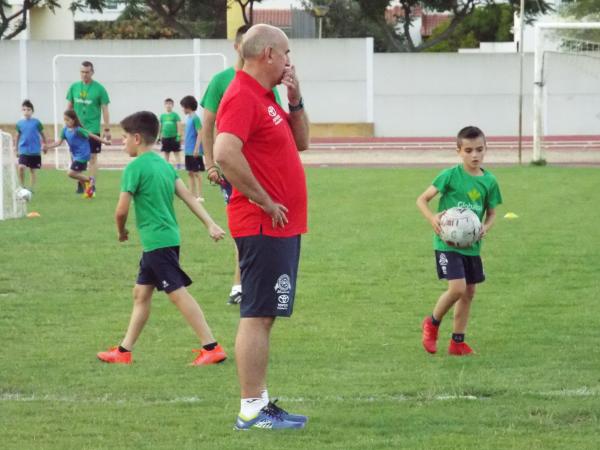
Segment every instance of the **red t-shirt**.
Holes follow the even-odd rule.
[[[307,193],[305,175],[289,122],[289,115],[276,102],[273,92],[264,88],[252,77],[243,71],[238,71],[223,97],[217,113],[216,124],[219,133],[227,132],[236,136],[243,142],[242,151],[256,179],[274,201],[288,208],[288,222],[284,228],[273,228],[271,217],[234,188],[227,208],[229,227],[233,237],[243,237],[261,234],[277,237],[289,237],[307,232]]]

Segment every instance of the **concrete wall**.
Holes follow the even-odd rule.
[[[70,40],[74,39],[75,31],[75,27],[73,14],[69,8],[72,0],[59,0],[60,8],[55,8],[53,12],[47,7],[35,7],[30,10],[30,34],[29,38],[35,40]]]
[[[518,127],[518,103],[519,57],[515,54],[372,54],[372,39],[300,39],[291,41],[291,58],[300,77],[304,98],[312,123],[373,123],[376,136],[452,136],[465,124],[478,124],[490,135],[516,135]],[[96,65],[95,78],[106,86],[111,98],[111,122],[115,123],[133,111],[143,109],[161,112],[164,97],[178,99],[187,94],[202,95],[212,75],[223,67],[219,59],[202,59],[199,79],[195,84],[193,59],[100,59],[89,55],[192,53],[195,45],[189,40],[136,41],[29,41],[27,51],[27,93],[36,107],[36,115],[46,123],[52,123],[52,57],[58,53],[87,55],[59,61],[58,108],[60,114],[65,105],[64,95],[71,82],[79,80],[79,64],[84,59],[91,59]],[[546,60],[548,97],[547,134],[598,134],[600,129],[600,59],[567,57],[548,53]],[[15,123],[20,117],[21,86],[18,42],[0,41],[0,123]],[[524,134],[531,135],[533,55],[526,54],[525,63]],[[197,47],[200,52],[224,53],[231,65],[236,59],[231,42],[224,40],[200,40]],[[285,104],[286,94],[280,86],[280,91]]]

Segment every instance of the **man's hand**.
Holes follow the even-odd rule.
[[[217,166],[213,165],[214,166],[210,166],[207,170],[207,179],[212,183],[216,184],[220,184],[223,180],[223,178],[221,172]]]
[[[127,229],[123,229],[123,230],[118,232],[118,238],[119,242],[123,242],[128,240],[128,231]]]
[[[281,204],[273,202],[272,200],[269,200],[269,204],[260,207],[272,218],[272,225],[274,229],[281,225],[283,229],[288,222],[286,214],[288,211],[287,207]]]
[[[208,231],[211,238],[216,242],[222,239],[225,235],[226,234],[224,230],[215,223],[213,223],[208,226]]]
[[[285,67],[281,83],[287,87],[288,98],[288,102],[293,105],[300,103],[301,97],[299,82],[296,75],[295,70],[295,65]]]

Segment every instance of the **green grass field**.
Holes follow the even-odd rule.
[[[304,237],[295,313],[291,320],[278,320],[274,331],[268,390],[286,409],[311,416],[307,429],[297,432],[234,432],[232,428],[240,403],[232,348],[238,319],[237,307],[226,307],[233,262],[233,241],[211,243],[203,227],[179,201],[177,206],[182,232],[182,265],[195,281],[190,289],[205,311],[215,334],[232,356],[224,365],[201,368],[187,367],[197,343],[190,328],[162,293],[155,296],[153,314],[137,345],[133,366],[111,366],[96,361],[95,353],[119,342],[129,319],[131,293],[141,248],[130,216],[131,241],[118,244],[113,222],[120,172],[101,172],[98,197],[91,202],[73,194],[74,184],[61,172],[43,170],[30,209],[41,213],[41,218],[0,222],[0,448],[5,449],[381,449],[385,448],[460,449],[593,449],[600,443],[600,353],[598,345],[600,238],[597,209],[600,200],[598,169],[547,168],[495,168],[504,196],[497,223],[486,239],[483,254],[488,280],[480,286],[474,302],[467,339],[478,355],[459,359],[444,354],[452,320],[442,323],[441,352],[431,357],[420,346],[420,323],[446,285],[435,277],[430,228],[415,207],[416,196],[427,187],[439,169],[309,169],[310,233]],[[218,189],[205,186],[208,210],[224,226],[224,209]],[[501,218],[509,210],[520,215],[511,222]]]

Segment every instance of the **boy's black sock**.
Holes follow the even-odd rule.
[[[203,346],[203,350],[204,349],[208,351],[211,351],[215,349],[218,344],[216,341],[214,342]]]
[[[119,344],[118,351],[121,353],[130,352],[130,350],[128,350],[120,345]]]
[[[431,317],[432,323],[435,326],[439,326],[441,324],[441,320],[437,320],[432,313]]]
[[[464,342],[465,334],[463,333],[453,333],[452,336],[452,340],[457,343],[462,343]]]

